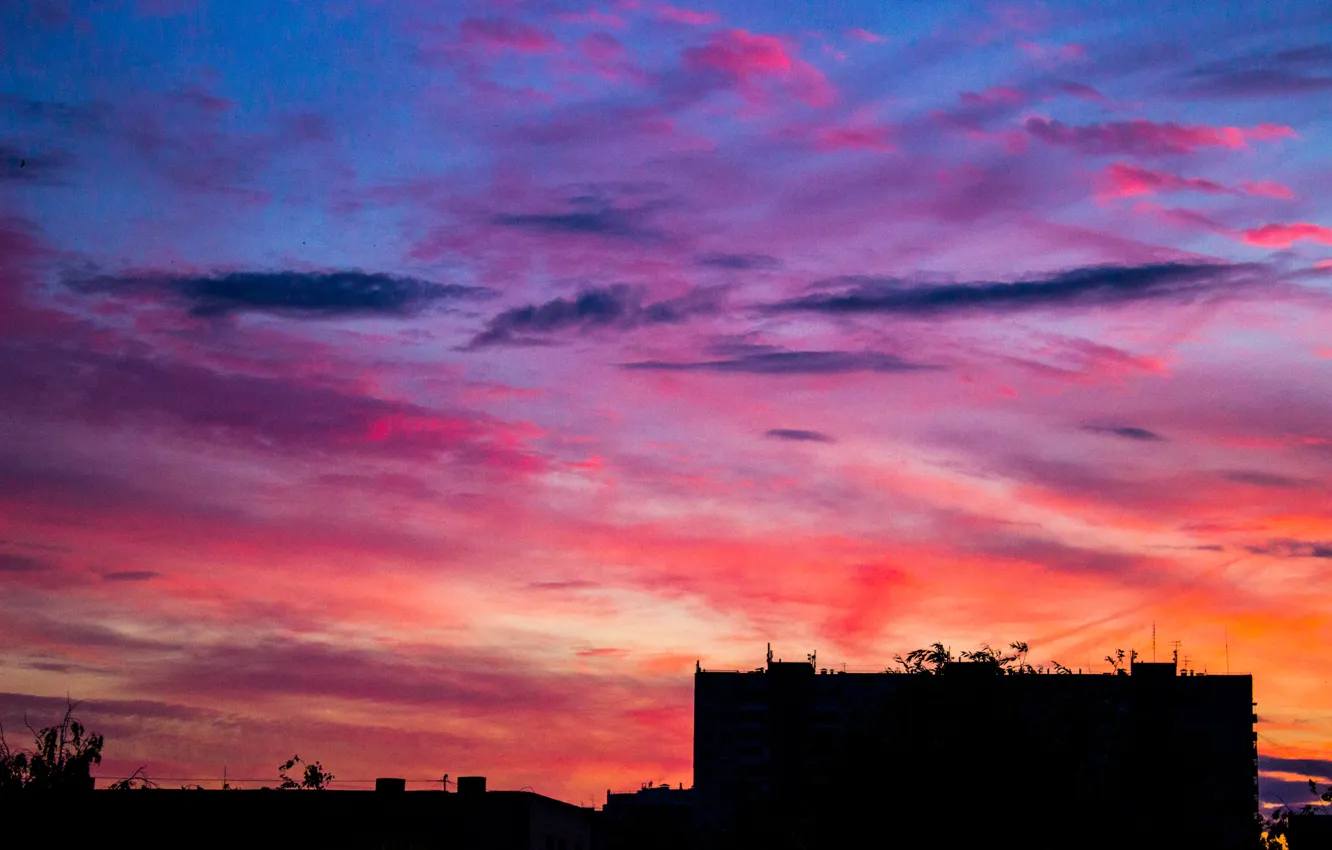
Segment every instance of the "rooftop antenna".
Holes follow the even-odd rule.
[[[1230,666],[1228,642],[1228,630],[1224,632],[1225,638],[1225,647],[1226,669],[1226,674],[1230,675]]]
[[[769,665],[771,665],[773,661],[773,654],[770,641],[767,645],[767,649],[766,660]]]
[[[1179,664],[1179,660],[1180,649],[1182,645],[1181,641],[1176,640],[1171,642],[1174,647],[1172,657],[1172,661],[1178,669]]]
[[[1156,661],[1155,652],[1156,654],[1156,630],[1155,623],[1153,620],[1152,627],[1152,662],[1155,663]]]

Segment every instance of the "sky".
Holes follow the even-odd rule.
[[[473,774],[585,805],[648,781],[691,784],[692,671],[760,667],[769,641],[778,657],[867,672],[936,639],[957,650],[1027,640],[1031,662],[1102,672],[1118,647],[1165,659],[1176,647],[1192,670],[1254,674],[1264,799],[1296,801],[1303,778],[1332,776],[1332,273],[1332,8],[1317,2],[1147,6],[1140,3],[724,2],[139,0],[36,0],[0,7],[0,630],[0,722],[54,722],[69,695],[107,743],[101,777],[144,771],[167,784],[270,781],[292,752],[323,762],[347,788],[380,775],[424,779]]]

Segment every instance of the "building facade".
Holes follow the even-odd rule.
[[[861,845],[854,836],[866,834],[946,846],[1054,846],[1248,848],[1256,843],[1257,770],[1251,676],[1178,675],[1174,664],[1137,664],[1120,674],[1004,674],[990,664],[951,663],[935,674],[855,673],[816,670],[814,664],[770,661],[766,667],[747,672],[695,672],[695,793],[700,834],[710,846],[828,847]]]

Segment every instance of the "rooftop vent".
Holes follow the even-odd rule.
[[[482,776],[459,776],[457,780],[457,792],[462,795],[485,794],[486,790],[486,778]]]

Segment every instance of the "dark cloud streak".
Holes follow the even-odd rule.
[[[0,143],[0,181],[48,184],[55,183],[57,175],[69,165],[70,159],[62,153],[34,153],[25,151],[11,145]]]
[[[680,371],[777,375],[813,375],[846,374],[859,372],[900,373],[934,370],[941,367],[907,361],[895,355],[877,352],[820,351],[762,351],[725,359],[677,362],[667,361],[644,361],[622,364],[622,368],[633,370],[660,371]]]
[[[1324,43],[1270,53],[1258,54],[1203,64],[1185,74],[1183,92],[1191,96],[1217,98],[1264,98],[1276,96],[1307,94],[1332,90],[1332,44]]]
[[[274,272],[241,272],[196,276],[144,275],[103,276],[70,282],[71,287],[79,291],[119,293],[164,292],[189,304],[189,313],[201,317],[224,316],[246,312],[262,312],[294,317],[324,319],[355,316],[401,317],[415,315],[433,303],[486,296],[490,292],[482,288],[430,282],[421,279],[349,270],[329,272],[278,271]]]
[[[1301,558],[1332,559],[1332,541],[1305,541],[1289,539],[1278,539],[1269,541],[1262,545],[1244,547],[1252,554],[1265,555],[1282,558]]]
[[[936,318],[971,313],[1019,312],[1024,310],[1081,308],[1125,304],[1149,300],[1187,300],[1231,286],[1251,267],[1240,265],[1164,263],[1138,266],[1098,266],[1072,269],[1044,277],[1005,282],[986,282],[951,284],[912,284],[896,279],[861,277],[837,279],[827,283],[845,283],[850,288],[838,293],[822,293],[791,299],[764,308],[771,312],[812,312],[828,314],[887,314]]]
[[[836,441],[830,436],[821,432],[811,430],[782,428],[769,430],[765,433],[765,437],[789,441],[806,442],[832,443]]]
[[[656,240],[660,235],[646,224],[653,206],[633,207],[620,207],[593,196],[581,196],[571,200],[569,211],[550,213],[508,213],[496,215],[492,218],[493,223],[502,226],[556,234],[591,235],[643,241]]]
[[[1290,489],[1301,489],[1315,485],[1318,482],[1308,479],[1299,479],[1267,472],[1246,470],[1233,470],[1222,473],[1222,477],[1232,482],[1267,488]]]
[[[1086,426],[1085,430],[1106,434],[1137,441],[1164,441],[1164,437],[1157,433],[1144,428],[1133,426]]]
[[[782,262],[778,259],[769,255],[762,254],[713,253],[700,256],[695,259],[699,265],[715,268],[744,271],[755,270],[772,270],[781,268]]]
[[[466,348],[474,349],[498,345],[548,345],[547,335],[573,329],[584,331],[593,328],[615,328],[626,330],[646,325],[679,323],[694,315],[716,309],[720,294],[718,290],[698,290],[676,299],[645,303],[643,291],[625,286],[588,289],[571,298],[556,298],[541,304],[532,304],[509,309],[492,318],[484,331],[473,338]]]
[[[50,562],[25,556],[5,553],[0,553],[0,574],[7,573],[31,573],[46,572],[54,568]]]

